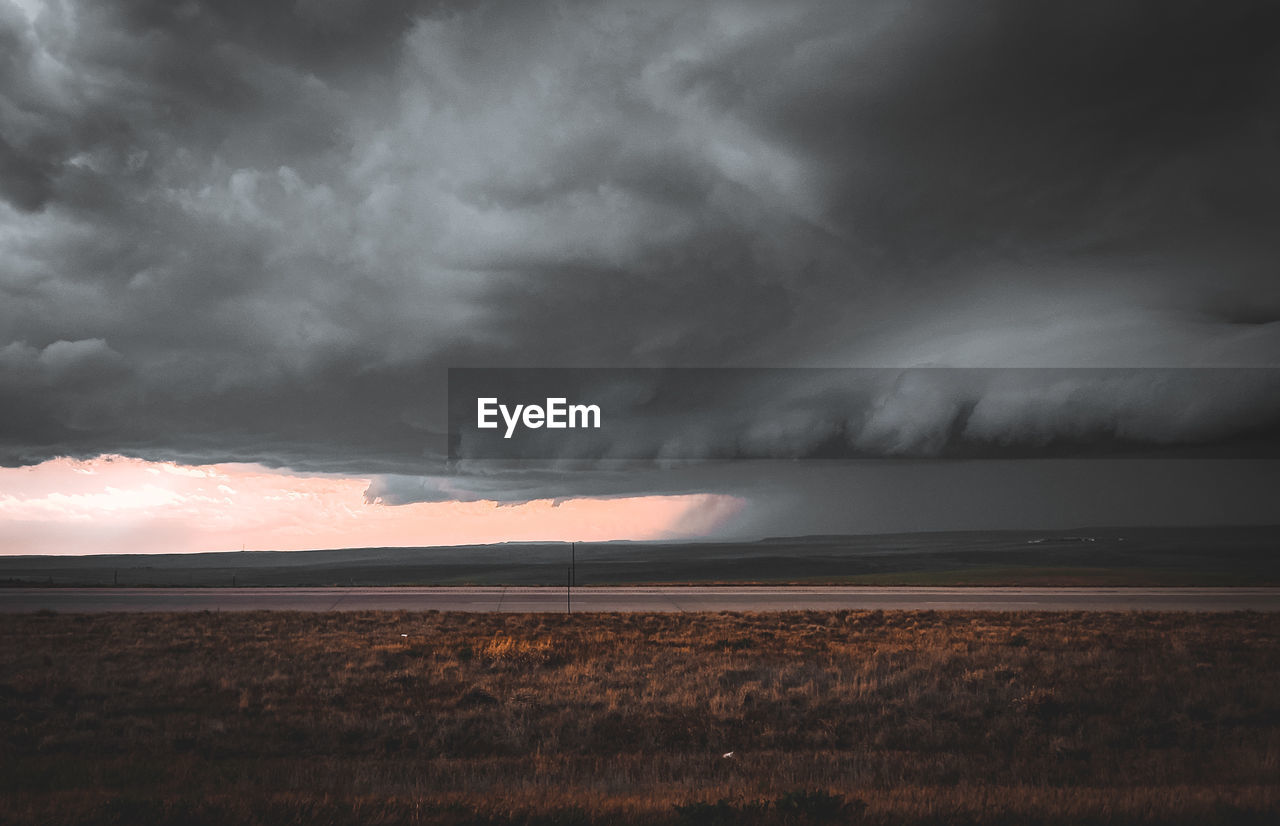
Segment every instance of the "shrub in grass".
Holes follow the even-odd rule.
[[[802,821],[813,822],[828,822],[840,819],[847,820],[851,817],[861,815],[866,808],[865,802],[856,799],[848,801],[841,795],[818,790],[814,791],[800,790],[785,793],[774,801],[774,809],[788,822]]]

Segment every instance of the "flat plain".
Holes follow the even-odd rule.
[[[876,586],[687,586],[619,586],[576,588],[484,586],[277,588],[149,588],[0,587],[0,613],[19,613],[46,610],[66,613],[289,610],[314,612],[368,610],[433,610],[518,613],[535,612],[662,612],[836,610],[864,609],[903,610],[1113,611],[1124,610],[1193,611],[1280,611],[1280,587],[1098,587]]]
[[[575,584],[585,586],[723,584],[819,584],[939,586],[1241,586],[1280,585],[1280,526],[1193,527],[1109,527],[1041,531],[1021,530],[787,537],[750,541],[576,543],[520,543],[442,547],[355,548],[301,551],[240,551],[183,554],[76,556],[0,556],[0,584],[23,585],[157,587],[562,586],[571,562],[575,563]]]
[[[351,611],[0,616],[0,822],[8,824],[370,824],[735,823],[1014,824],[1275,823],[1280,810],[1280,613],[857,611],[585,615]]]

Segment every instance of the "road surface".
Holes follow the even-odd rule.
[[[759,611],[861,609],[1063,611],[1118,611],[1141,610],[1190,611],[1280,611],[1280,588],[1084,588],[800,586],[673,586],[665,587],[588,587],[572,589],[573,612]],[[131,611],[234,611],[257,610],[329,611],[340,610],[428,610],[488,612],[563,612],[566,608],[566,589],[544,587],[355,587],[343,588],[0,588],[0,612],[56,611],[68,614]]]

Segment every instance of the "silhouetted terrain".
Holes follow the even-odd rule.
[[[1083,528],[1064,531],[993,531],[778,538],[752,542],[660,543],[641,542],[578,543],[576,583],[586,585],[691,582],[842,582],[872,584],[1181,585],[1280,584],[1280,526],[1183,528]],[[507,543],[498,545],[410,548],[371,548],[285,552],[262,551],[191,554],[64,557],[0,557],[0,582],[63,585],[289,586],[502,584],[507,585],[563,585],[571,551],[567,543]]]

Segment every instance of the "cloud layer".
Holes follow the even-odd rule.
[[[450,372],[450,457],[459,460],[623,460],[885,458],[1020,458],[1188,455],[1247,458],[1280,458],[1280,370],[1272,368],[923,368],[783,369],[611,369],[459,370]],[[589,404],[599,412],[571,424],[569,408]],[[550,400],[559,400],[559,423],[551,428],[552,409],[541,412]],[[481,400],[487,405],[487,427],[480,427]],[[525,406],[537,412],[532,424]]]
[[[301,470],[444,479],[444,370],[452,365],[1151,366],[1275,365],[1280,346],[1278,99],[1280,8],[1265,2],[1138,4],[1087,2],[1048,8],[1017,2],[594,3],[228,2],[0,2],[0,465],[111,453],[190,462],[248,461]],[[609,474],[472,476],[451,482],[462,495],[513,499],[613,491]],[[1006,424],[1093,415],[1044,395],[1023,399],[989,397],[967,421],[998,441]],[[768,439],[806,439],[817,408],[794,410]],[[916,412],[868,423],[867,438],[903,439]],[[1136,415],[1115,396],[1096,400],[1112,416]],[[683,488],[676,478],[645,477],[652,492]]]

